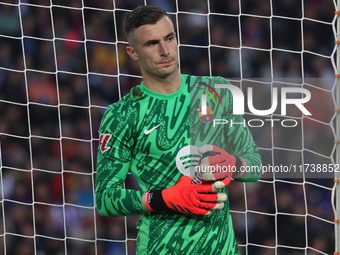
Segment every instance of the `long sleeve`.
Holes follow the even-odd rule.
[[[123,188],[123,184],[128,172],[130,163],[128,160],[107,158],[99,151],[98,156],[95,195],[97,208],[100,215],[108,217],[117,216],[135,215],[143,213],[144,211],[141,201],[142,197],[142,192]]]
[[[129,170],[132,156],[132,152],[134,144],[133,133],[133,128],[136,118],[136,113],[134,109],[129,107],[129,103],[126,102],[128,98],[126,97],[120,101],[107,109],[103,117],[99,131],[100,136],[99,140],[100,144],[98,149],[97,168],[95,190],[95,198],[97,209],[102,216],[120,216],[142,214],[144,211],[142,204],[142,192],[133,190],[125,189],[123,185]]]
[[[246,169],[245,175],[241,178],[235,178],[236,181],[247,182],[255,182],[261,177],[262,173],[262,161],[257,147],[255,143],[251,133],[245,123],[245,121],[242,115],[233,115],[233,97],[231,93],[228,89],[222,89],[220,90],[223,100],[226,105],[224,118],[229,121],[228,125],[224,125],[225,142],[226,148],[232,155],[241,157],[249,163],[249,168]],[[219,77],[217,83],[226,84],[230,84],[228,80],[224,79],[223,77]]]
[[[229,127],[227,130],[226,137],[227,138],[226,143],[228,149],[232,155],[241,157],[246,160],[249,165],[243,178],[234,179],[237,181],[246,182],[255,182],[260,178],[262,174],[262,170],[261,166],[262,162],[258,149],[253,139],[252,135],[247,127],[243,125],[244,121],[243,117],[240,115],[234,115],[232,119],[233,123],[233,127]]]

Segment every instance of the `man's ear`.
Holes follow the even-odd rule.
[[[135,49],[131,46],[127,46],[126,49],[127,52],[130,57],[134,60],[138,60],[138,55]]]

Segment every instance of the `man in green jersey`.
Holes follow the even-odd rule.
[[[138,224],[137,254],[213,255],[222,254],[239,254],[234,234],[227,196],[227,186],[232,178],[238,181],[256,181],[261,177],[261,171],[252,170],[261,165],[261,159],[252,137],[241,115],[233,115],[232,96],[228,89],[214,89],[216,84],[230,84],[222,77],[202,77],[180,74],[178,67],[178,47],[173,24],[164,10],[153,6],[140,6],[127,15],[124,24],[129,44],[127,51],[128,55],[139,63],[143,79],[142,83],[132,89],[130,93],[117,102],[108,107],[101,121],[95,194],[97,209],[101,215],[109,217],[141,214]],[[140,191],[124,189],[123,184],[128,172],[132,173],[139,185]],[[205,111],[201,105],[201,97],[210,90],[219,98],[209,97]],[[214,119],[225,119],[231,125],[215,125]],[[194,173],[201,169],[202,175]],[[203,170],[208,166],[208,171]]]

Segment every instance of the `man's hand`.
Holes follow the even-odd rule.
[[[208,181],[217,181],[213,184],[215,189],[219,190],[230,184],[231,178],[236,176],[240,173],[240,169],[243,164],[242,159],[234,156],[230,154],[226,151],[214,145],[203,145],[197,150],[202,156],[199,163],[200,165],[200,170],[203,174],[203,180]]]
[[[146,204],[149,211],[153,212],[165,210],[175,210],[180,212],[201,215],[205,215],[210,214],[216,209],[223,209],[224,205],[224,202],[227,198],[226,194],[222,193],[218,193],[214,192],[212,184],[192,184],[192,179],[187,176],[182,176],[176,183],[175,185],[169,188],[161,190],[150,190],[142,197],[146,200],[143,200],[144,204]]]

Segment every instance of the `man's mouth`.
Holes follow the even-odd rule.
[[[167,65],[171,64],[172,60],[169,60],[161,62],[161,64],[166,65]]]
[[[158,61],[157,65],[158,64],[165,65],[169,65],[175,60],[172,58],[168,59],[165,59]]]

